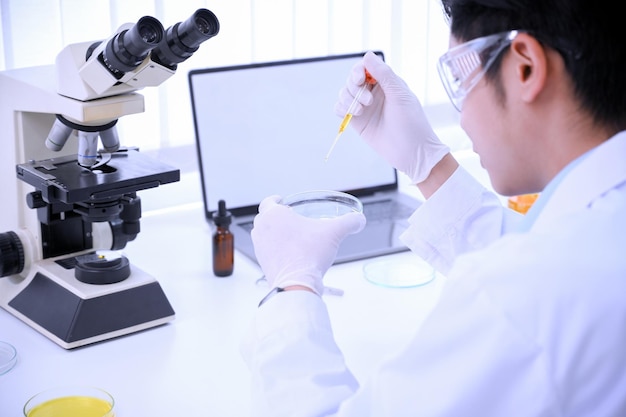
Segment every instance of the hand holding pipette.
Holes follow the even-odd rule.
[[[327,154],[326,153],[325,161],[328,160],[342,133],[344,132],[351,120],[356,107],[359,103],[359,100],[362,94],[368,87],[376,84],[376,81],[366,69],[365,72],[365,80],[364,84],[360,87],[356,94],[347,111],[341,123],[337,134]]]
[[[407,83],[392,70],[376,53],[369,51],[363,57],[362,63],[354,66],[346,87],[342,92],[336,107],[336,114],[344,116],[344,110],[353,98],[348,92],[358,90],[362,84],[364,67],[376,78],[376,85],[371,103],[365,99],[370,97],[364,92],[359,103],[369,102],[363,109],[362,116],[354,117],[351,122],[359,133],[360,139],[398,171],[407,175],[412,184],[419,184],[429,176],[434,166],[451,151],[449,147],[442,143],[433,129],[418,98],[411,90]]]

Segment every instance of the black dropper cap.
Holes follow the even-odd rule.
[[[213,220],[215,225],[219,227],[222,226],[229,226],[232,220],[232,217],[230,212],[226,210],[226,204],[224,200],[219,200],[218,205],[218,209],[213,215]]]

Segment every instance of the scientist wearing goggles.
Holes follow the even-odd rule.
[[[441,0],[450,24],[450,49],[439,61],[440,76],[495,190],[503,196],[542,192],[525,217],[508,209],[462,168],[433,132],[415,95],[393,71],[374,54],[368,53],[353,70],[336,106],[337,115],[343,115],[368,70],[379,83],[362,95],[351,125],[371,147],[418,186],[427,201],[410,217],[411,228],[402,236],[407,246],[447,276],[439,302],[407,346],[372,373],[370,380],[356,382],[335,342],[322,293],[322,277],[331,264],[342,238],[361,229],[365,219],[357,213],[329,221],[305,219],[268,197],[260,206],[253,233],[258,260],[274,291],[259,308],[242,350],[252,375],[254,416],[370,416],[505,417],[522,416],[614,417],[626,415],[626,49],[623,44],[622,16],[608,0]]]

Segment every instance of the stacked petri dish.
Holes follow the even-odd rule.
[[[8,373],[15,365],[17,361],[17,352],[14,346],[6,342],[0,341],[0,375]]]
[[[3,375],[10,371],[14,367],[17,362],[17,351],[14,346],[9,343],[0,341],[0,375]]]

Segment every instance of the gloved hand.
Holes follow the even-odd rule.
[[[335,107],[336,114],[343,117],[359,89],[365,81],[365,69],[378,81],[371,91],[364,91],[354,112],[351,125],[371,147],[394,167],[408,175],[415,185],[425,180],[434,166],[450,151],[438,138],[432,129],[416,96],[410,90],[407,84],[380,58],[372,52],[368,52],[360,62],[354,66],[345,87],[341,90],[339,100]]]
[[[270,196],[263,200],[259,207],[259,213],[254,220],[254,227],[251,234],[257,259],[271,288],[293,285],[300,285],[310,288],[320,296],[323,292],[322,278],[335,259],[339,245],[347,235],[359,232],[365,226],[365,216],[361,213],[350,213],[331,219],[315,219],[300,215],[287,206],[277,203],[281,200],[279,196]]]

